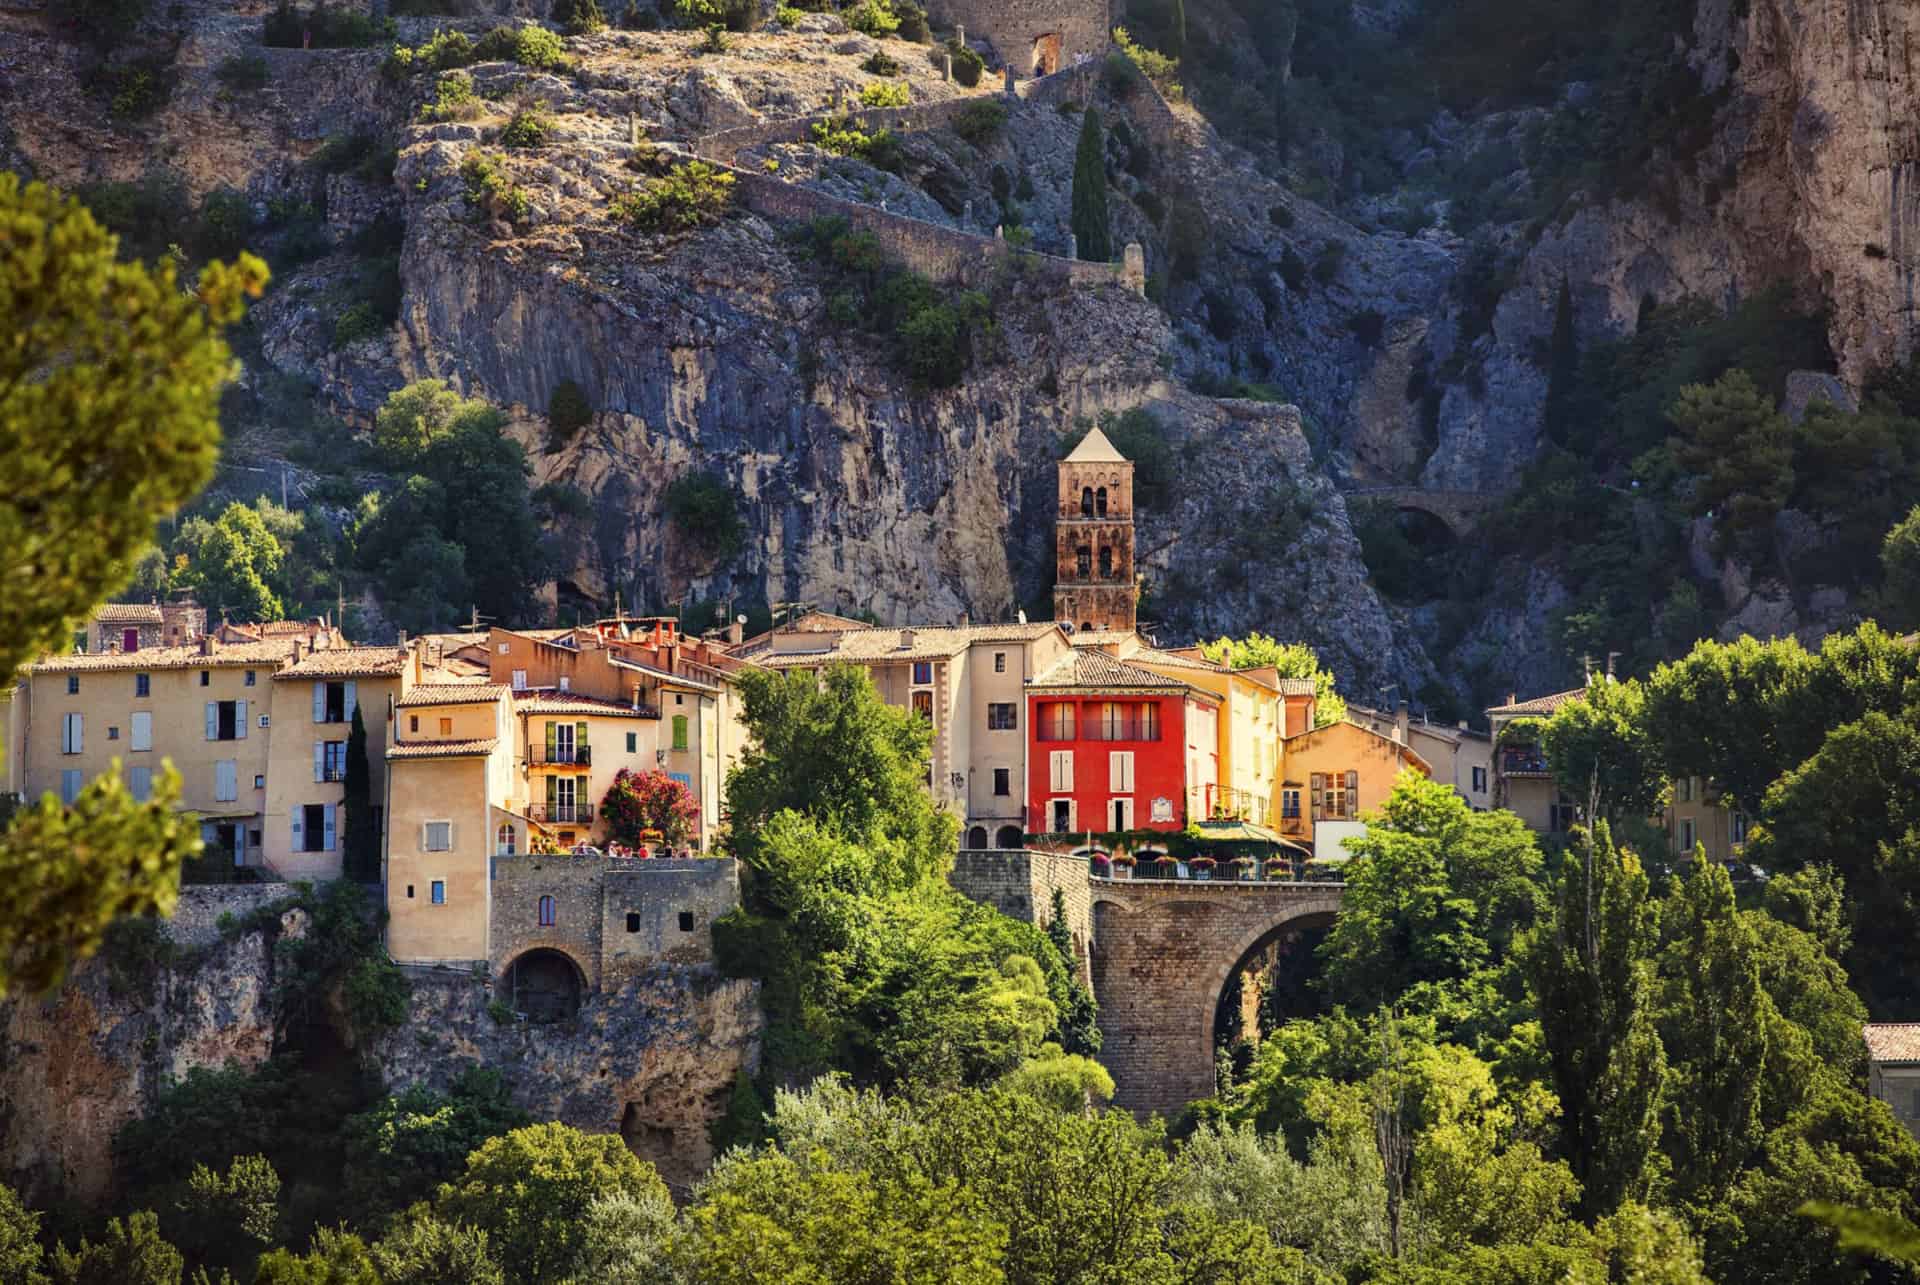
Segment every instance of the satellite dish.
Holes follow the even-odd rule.
[[[1075,626],[1070,622],[1060,622],[1060,626],[1063,632],[1071,636],[1075,631]]]

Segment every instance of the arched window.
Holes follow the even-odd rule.
[[[497,834],[496,855],[511,856],[516,853],[516,832],[514,826],[509,823],[504,823],[499,826]]]
[[[1017,826],[1002,826],[996,837],[996,847],[1002,849],[1019,849],[1022,845],[1022,830]]]
[[[538,901],[538,925],[543,926],[554,926],[556,922],[556,905],[554,897],[550,895],[542,895]]]
[[[1076,551],[1076,563],[1079,576],[1085,578],[1091,574],[1092,566],[1092,550],[1086,546],[1079,546]]]
[[[968,831],[967,848],[977,850],[986,849],[988,845],[987,829],[982,826],[975,826]]]
[[[1102,546],[1099,551],[1100,574],[1102,578],[1112,578],[1114,571],[1114,560],[1113,551],[1110,547]]]
[[[1097,515],[1103,517],[1107,514],[1108,497],[1106,487],[1100,487],[1095,495],[1095,510]]]
[[[1083,486],[1081,501],[1082,516],[1093,516],[1094,510],[1094,493],[1092,488]]]

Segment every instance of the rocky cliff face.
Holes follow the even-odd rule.
[[[121,1126],[143,1114],[165,1082],[196,1068],[257,1067],[274,1055],[273,938],[306,930],[306,912],[293,909],[265,928],[246,928],[249,913],[273,901],[271,888],[186,889],[172,924],[125,938],[75,970],[61,990],[44,1000],[16,999],[0,1005],[0,1178],[31,1204],[97,1205],[113,1195],[112,1140]],[[598,1132],[618,1132],[674,1184],[690,1183],[712,1160],[706,1127],[724,1113],[738,1070],[757,1070],[762,1027],[757,982],[723,980],[704,967],[662,967],[612,993],[589,996],[574,1020],[549,1026],[495,1020],[488,985],[470,974],[412,970],[409,1018],[366,1051],[391,1092],[417,1083],[441,1089],[475,1063],[498,1070],[518,1103],[535,1116]],[[216,918],[223,910],[235,917],[223,927]]]

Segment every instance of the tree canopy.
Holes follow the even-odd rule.
[[[1282,679],[1313,680],[1315,687],[1315,727],[1323,727],[1344,721],[1347,707],[1336,689],[1334,674],[1322,667],[1316,653],[1304,643],[1283,643],[1256,630],[1238,639],[1223,636],[1201,646],[1202,655],[1213,662],[1228,664],[1232,669],[1274,668]]]

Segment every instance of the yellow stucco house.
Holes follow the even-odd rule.
[[[1235,670],[1208,661],[1194,649],[1164,651],[1141,646],[1125,655],[1126,662],[1191,684],[1221,697],[1217,726],[1219,786],[1214,809],[1217,819],[1233,818],[1271,827],[1278,823],[1278,779],[1284,709],[1279,675],[1272,667]]]
[[[1361,816],[1385,802],[1401,772],[1410,769],[1430,778],[1432,766],[1411,747],[1356,723],[1343,721],[1290,736],[1282,742],[1281,813],[1278,828],[1283,835],[1310,848],[1316,861],[1336,861],[1346,858],[1345,842],[1365,832]]]

